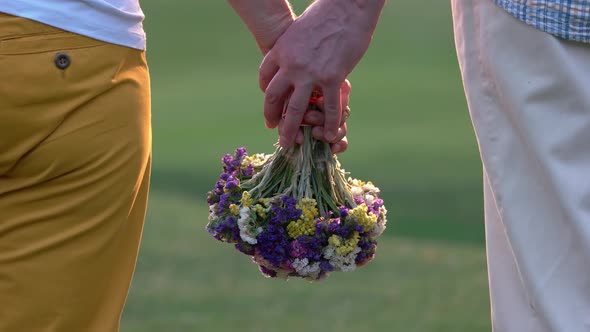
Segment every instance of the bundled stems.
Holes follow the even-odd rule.
[[[286,149],[279,147],[259,172],[251,179],[242,184],[242,188],[249,191],[253,199],[273,197],[287,195],[299,200],[303,198],[315,198],[321,216],[329,218],[331,214],[338,216],[340,205],[352,208],[356,206],[350,191],[350,186],[346,179],[346,173],[341,167],[336,157],[331,151],[329,144],[315,139],[311,134],[312,126],[303,126],[304,140],[303,144]]]

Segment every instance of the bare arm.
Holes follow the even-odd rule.
[[[246,25],[254,37],[262,53],[265,54],[271,49],[278,38],[284,33],[294,20],[295,16],[291,8],[290,3],[286,0],[227,0]]]

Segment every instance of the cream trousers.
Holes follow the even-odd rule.
[[[519,21],[498,7],[490,0],[452,0],[457,51],[469,108],[479,144],[484,170],[486,240],[493,327],[495,332],[575,332],[590,331],[590,45],[562,40],[537,30]]]

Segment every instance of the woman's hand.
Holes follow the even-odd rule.
[[[345,80],[340,89],[340,96],[341,104],[345,110],[340,123],[337,136],[334,143],[329,144],[333,153],[338,154],[346,151],[348,144],[346,136],[347,132],[347,128],[346,121],[350,113],[350,110],[348,106],[351,90],[351,85],[349,81]],[[320,110],[307,110],[304,115],[302,125],[313,125],[312,136],[316,139],[327,142],[324,125],[325,121],[325,115],[323,111],[324,107],[324,97],[318,97],[317,105]],[[298,144],[302,144],[304,139],[302,130],[301,129],[296,133],[295,142]],[[280,120],[279,129],[280,130],[284,122]]]

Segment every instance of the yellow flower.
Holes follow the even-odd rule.
[[[302,235],[313,235],[315,232],[315,219],[319,216],[319,212],[316,206],[317,204],[315,199],[309,198],[303,198],[296,204],[296,208],[302,211],[300,219],[293,221],[287,225],[288,234],[290,238],[296,238]]]
[[[307,235],[312,236],[315,232],[315,224],[314,220],[306,221],[300,219],[295,221],[290,222],[287,226],[287,230],[289,237],[294,239],[302,235]]]
[[[346,255],[353,251],[356,248],[360,238],[360,234],[356,231],[352,233],[350,238],[345,240],[341,237],[337,235],[333,235],[328,239],[328,243],[336,248],[336,253],[340,255]]]
[[[260,154],[255,154],[250,156],[246,156],[243,160],[241,166],[245,168],[251,165],[254,167],[259,167],[263,165],[267,160],[269,156],[264,154],[258,153]]]
[[[362,188],[366,183],[363,181],[362,180],[349,178],[348,181],[352,186],[354,186]]]
[[[316,206],[317,206],[315,199],[309,198],[303,198],[296,204],[296,208],[301,210],[302,214],[301,219],[307,222],[315,220],[315,218],[319,216],[319,212]]]
[[[253,200],[250,195],[248,191],[244,191],[242,195],[242,197],[241,202],[243,206],[248,207],[252,206],[253,202]]]
[[[348,239],[347,242],[348,245],[353,247],[353,248],[357,246],[360,239],[360,235],[358,232],[354,231],[351,236],[352,237]]]
[[[233,204],[230,204],[229,208],[231,213],[232,214],[236,216],[239,214],[239,207],[235,204],[231,203]]]
[[[333,246],[336,247],[340,247],[340,246],[342,242],[342,238],[340,236],[336,235],[332,235],[328,240],[328,243]]]
[[[358,223],[362,226],[364,232],[370,231],[374,227],[377,222],[377,216],[373,213],[368,211],[367,205],[363,203],[363,204],[359,205],[353,209],[349,211],[349,215],[355,218]]]
[[[265,208],[261,205],[259,204],[257,204],[253,207],[256,212],[261,218],[265,218],[266,216],[266,212]]]
[[[269,207],[272,200],[271,198],[261,198],[257,201],[260,203],[264,205],[264,207],[268,208]]]

